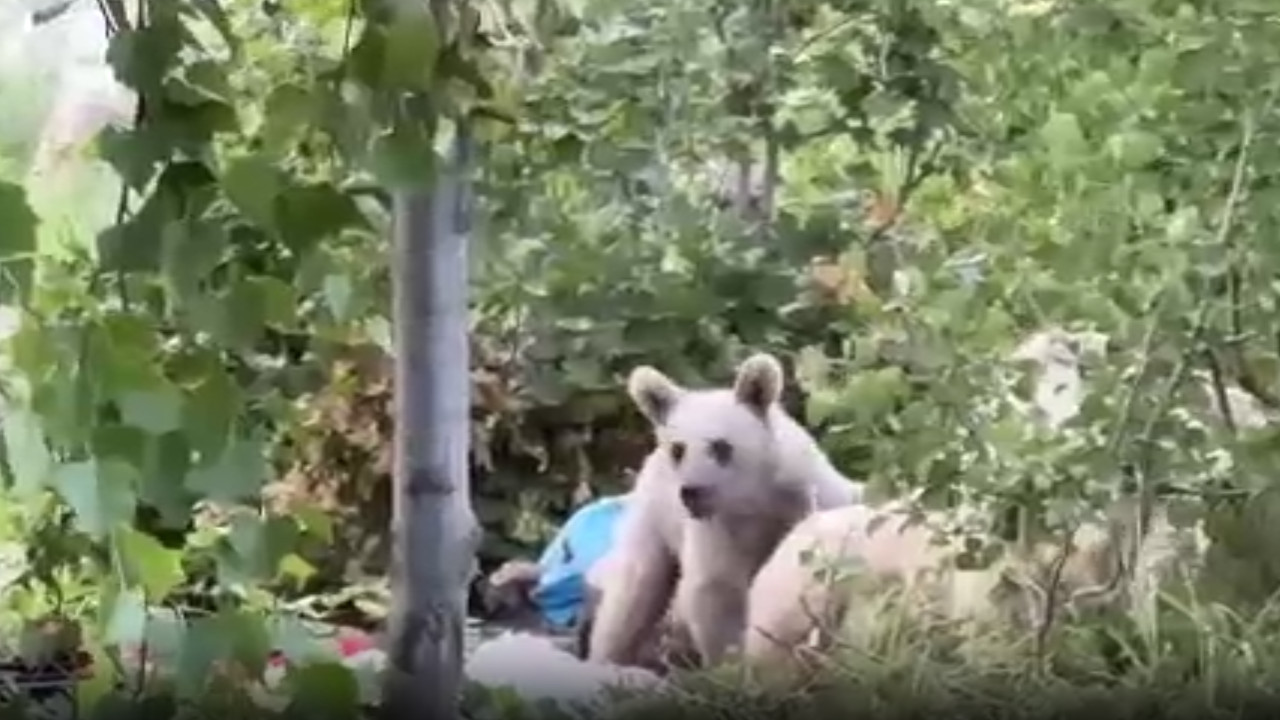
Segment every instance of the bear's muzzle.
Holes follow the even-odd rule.
[[[714,511],[715,489],[708,485],[683,485],[679,493],[681,502],[693,518],[698,520],[710,518]]]

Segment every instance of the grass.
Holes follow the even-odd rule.
[[[668,719],[845,718],[1030,720],[1044,718],[1236,718],[1280,712],[1280,607],[1270,605],[1247,613],[1214,603],[1194,603],[1165,597],[1153,621],[1143,627],[1126,616],[1068,622],[1054,630],[1043,656],[1036,656],[1028,633],[966,632],[928,622],[905,623],[887,618],[855,646],[845,646],[824,657],[807,678],[772,690],[744,682],[741,668],[727,667],[678,678],[672,693],[657,697],[628,699],[607,715],[617,720]]]

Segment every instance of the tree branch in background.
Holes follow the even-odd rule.
[[[762,50],[765,70],[764,77],[759,89],[760,96],[755,104],[759,130],[764,146],[764,154],[759,197],[757,201],[757,233],[762,239],[770,234],[775,217],[777,188],[779,180],[780,150],[775,126],[776,96],[779,91],[777,70],[773,57],[773,50],[776,44],[780,20],[774,0],[761,0],[764,6],[765,38]]]
[[[776,194],[779,181],[780,145],[775,126],[776,105],[773,98],[778,91],[778,82],[773,53],[777,40],[780,20],[774,0],[755,0],[747,11],[752,29],[763,28],[762,41],[747,51],[757,54],[762,70],[758,76],[745,81],[731,79],[725,99],[727,115],[748,120],[758,133],[759,141],[763,146],[763,159],[756,161],[754,149],[756,143],[752,138],[730,148],[729,161],[734,177],[732,193],[729,203],[737,217],[753,227],[752,233],[762,240],[770,234],[776,208]],[[728,49],[726,74],[731,75],[733,69],[741,64],[726,22],[733,10],[715,16],[714,28],[718,38]]]
[[[873,292],[882,297],[887,296],[891,289],[893,276],[898,264],[898,258],[890,233],[898,224],[903,209],[924,181],[936,171],[942,145],[934,142],[926,153],[923,146],[925,141],[916,141],[907,147],[906,170],[898,187],[890,197],[880,196],[871,212],[872,227],[865,240],[868,256],[868,281]]]
[[[1212,389],[1214,394],[1214,400],[1221,412],[1223,421],[1229,433],[1234,437],[1237,433],[1237,427],[1227,391],[1224,371],[1217,352],[1211,346],[1204,349],[1205,360],[1209,368]]]
[[[1241,294],[1243,280],[1234,236],[1235,214],[1240,202],[1249,165],[1251,148],[1255,135],[1254,114],[1246,113],[1241,123],[1241,135],[1230,187],[1219,221],[1215,239],[1218,246],[1222,248],[1227,260],[1227,287],[1230,335],[1224,343],[1239,386],[1262,404],[1271,409],[1280,409],[1280,399],[1250,367],[1245,358],[1244,345],[1249,333],[1245,332]],[[1264,118],[1273,105],[1278,92],[1273,88],[1259,116]]]

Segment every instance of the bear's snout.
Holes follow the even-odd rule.
[[[680,487],[680,500],[686,509],[694,519],[704,519],[712,515],[714,499],[714,487],[707,485],[694,485],[690,484]]]

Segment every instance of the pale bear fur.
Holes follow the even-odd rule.
[[[923,525],[909,522],[899,503],[879,509],[857,505],[818,512],[803,520],[781,543],[756,576],[748,596],[748,621],[742,654],[751,667],[784,668],[816,632],[845,629],[854,603],[894,585],[906,589],[917,609],[953,620],[970,620],[1030,631],[1038,625],[1045,609],[1045,593],[1062,550],[1061,542],[1042,541],[1025,551],[1006,550],[1003,557],[984,569],[960,570],[954,566],[951,547],[933,541],[933,531]],[[1109,508],[1107,522],[1084,523],[1075,533],[1071,550],[1061,566],[1054,607],[1077,610],[1139,599],[1142,589],[1180,569],[1189,551],[1182,532],[1173,527],[1162,507],[1156,510],[1146,535],[1134,543],[1127,528],[1135,508],[1131,500],[1120,500]],[[1120,562],[1133,552],[1132,577],[1122,577]]]
[[[1045,585],[1061,547],[1044,542],[1019,559],[1007,557],[984,569],[960,570],[953,567],[951,547],[934,541],[934,532],[923,524],[909,522],[902,505],[895,504],[879,509],[858,505],[817,512],[795,527],[757,574],[748,596],[748,626],[744,642],[744,656],[750,665],[774,667],[787,663],[815,632],[841,628],[854,601],[894,586],[904,589],[914,608],[953,620],[965,619],[1002,623],[1031,621],[1039,611],[1041,596],[1034,590]],[[1068,602],[1105,593],[1116,571],[1118,557],[1104,527],[1087,524],[1076,533],[1074,548],[1062,567],[1058,597]]]
[[[695,665],[694,649],[686,628],[682,625],[678,627],[669,611],[660,622],[642,637],[632,655],[631,664],[664,674],[672,668],[687,668]],[[610,554],[593,564],[586,574],[586,594],[582,616],[577,627],[577,656],[583,659],[589,658],[590,635],[594,626],[594,619],[610,572],[615,572],[618,567],[618,554]]]
[[[1045,605],[1043,594],[1061,552],[1061,542],[1039,542],[1018,552],[1009,551],[994,565],[982,570],[956,570],[947,546],[932,542],[934,532],[919,524],[908,525],[902,502],[875,509],[860,504],[816,513],[797,526],[760,570],[750,590],[748,627],[744,640],[744,656],[753,667],[776,667],[793,658],[796,650],[817,632],[846,624],[854,601],[869,600],[889,582],[923,593],[912,599],[947,617],[1026,627],[1037,623]],[[1079,608],[1103,601],[1124,600],[1135,606],[1152,596],[1153,586],[1196,554],[1193,541],[1169,522],[1166,509],[1157,503],[1145,535],[1135,538],[1137,507],[1134,498],[1121,498],[1107,509],[1106,520],[1080,526],[1061,570],[1057,605]],[[1104,353],[1101,337],[1052,329],[1034,334],[1016,350],[1012,359],[1033,361],[1040,369],[1034,401],[1025,408],[1030,418],[1054,429],[1077,414],[1084,390],[1079,368],[1081,355]],[[1120,561],[1130,566],[1130,578],[1120,576]]]
[[[680,631],[686,631],[702,663],[715,664],[731,646],[740,644],[746,621],[746,594],[753,576],[788,531],[815,508],[831,508],[859,501],[862,488],[835,470],[813,438],[778,404],[784,381],[780,364],[770,355],[758,354],[741,363],[732,389],[685,389],[652,367],[636,367],[629,380],[629,394],[654,427],[657,446],[642,464],[605,571],[595,575],[601,591],[590,634],[588,656],[592,661],[632,664],[671,608]]]

